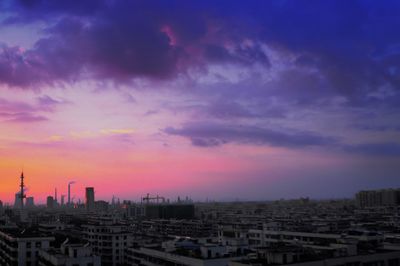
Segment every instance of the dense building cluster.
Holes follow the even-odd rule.
[[[380,190],[375,190],[361,191],[356,194],[356,198],[357,204],[361,207],[365,207],[388,206],[395,206],[400,204],[400,189],[384,189]]]
[[[59,204],[54,200],[50,205],[49,200],[42,206],[35,206],[31,200],[18,198],[19,206],[0,205],[0,265],[20,266],[25,265],[58,265],[68,266],[121,265],[230,266],[266,266],[270,265],[317,266],[391,266],[400,265],[400,207],[396,197],[399,190],[360,191],[354,199],[342,200],[311,200],[307,198],[262,202],[210,202],[194,203],[188,199],[171,202],[164,199],[151,200],[149,196],[140,202],[114,200],[110,203],[105,201],[95,201],[94,189],[89,187],[86,191],[86,199],[84,203]]]

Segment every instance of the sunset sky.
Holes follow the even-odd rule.
[[[0,1],[0,200],[11,203],[18,188],[19,176],[24,169],[28,196],[34,196],[36,202],[41,202],[58,187],[59,195],[66,194],[68,181],[76,181],[72,195],[83,200],[85,186],[95,186],[96,198],[108,200],[114,195],[122,199],[138,199],[148,193],[172,198],[189,196],[196,200],[247,200],[293,198],[304,196],[319,198],[351,197],[360,189],[400,187],[400,1],[314,1],[310,0],[252,1],[211,1],[53,0]]]

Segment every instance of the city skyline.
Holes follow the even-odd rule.
[[[183,197],[177,194],[172,194],[168,197],[164,197],[159,194],[150,195],[150,192],[145,195],[135,195],[125,198],[120,198],[117,194],[113,194],[111,198],[103,197],[99,198],[96,196],[97,200],[108,202],[123,203],[124,201],[142,203],[149,197],[153,200],[157,199],[157,204],[159,199],[162,199],[161,203],[185,201],[195,202],[199,203],[204,202],[270,202],[284,200],[300,200],[305,199],[310,200],[353,200],[360,192],[371,191],[398,191],[400,188],[394,187],[381,187],[376,190],[371,189],[367,190],[362,189],[353,194],[344,197],[336,196],[331,197],[311,198],[307,195],[296,197],[262,198],[241,198],[237,197],[225,198],[208,198],[210,197],[192,199],[188,193]],[[31,194],[28,195],[28,187],[21,188],[21,180],[19,187],[21,190],[16,192],[15,195],[14,202],[0,201],[8,207],[13,206],[17,208],[21,208],[20,200],[21,191],[24,191],[24,199],[22,206],[26,205],[29,198],[31,201],[30,205],[35,206],[45,206],[50,196],[58,206],[66,206],[70,204],[81,204],[86,206],[88,189],[92,191],[92,203],[93,205],[96,192],[95,188],[84,185],[78,186],[78,189],[72,188],[77,185],[77,181],[69,181],[66,186],[65,194],[63,189],[54,188],[53,195],[49,193],[42,198],[38,198]],[[24,172],[22,171],[20,176],[24,176]],[[59,190],[62,193],[58,194]]]
[[[195,200],[224,200],[228,199],[265,200],[306,197],[315,198],[351,198],[360,190],[400,187],[400,66],[399,3],[395,1],[354,1],[345,4],[340,1],[238,1],[232,2],[192,1],[89,1],[75,2],[63,1],[1,1],[0,9],[0,201],[12,203],[17,190],[20,171],[24,170],[27,195],[35,197],[35,202],[43,202],[57,187],[59,195],[67,194],[68,183],[74,180],[74,191],[83,200],[85,187],[94,187],[98,199],[110,199],[114,195],[122,199],[137,199],[148,193],[167,197],[188,196]]]

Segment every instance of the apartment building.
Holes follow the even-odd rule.
[[[88,242],[89,242],[93,249],[93,253],[101,257],[102,265],[105,266],[114,266],[123,265],[124,261],[125,249],[131,245],[133,240],[132,234],[127,230],[127,226],[123,224],[114,223],[111,221],[101,221],[97,222],[93,222],[83,225],[82,226],[83,239]]]
[[[47,235],[35,230],[30,229],[8,228],[0,228],[0,265],[5,266],[30,266],[37,265],[39,251],[48,249],[50,246],[50,242],[55,240],[55,238]]]
[[[99,256],[94,255],[91,248],[88,243],[83,243],[78,240],[67,239],[61,244],[60,248],[51,248],[47,250],[40,250],[39,253],[38,265],[41,266],[101,266],[101,260]]]

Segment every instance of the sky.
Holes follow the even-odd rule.
[[[60,195],[66,194],[68,182],[75,181],[72,192],[75,201],[84,199],[84,187],[94,187],[97,199],[110,200],[114,194],[118,198],[138,200],[148,193],[174,199],[188,196],[196,200],[262,200],[303,197],[320,198],[352,197],[357,190],[400,187],[400,1],[284,0],[212,1],[96,0],[78,1],[25,0],[0,2],[0,200],[12,203],[17,192],[20,172],[24,171],[28,196],[34,196],[36,202],[41,202],[57,188]]]

